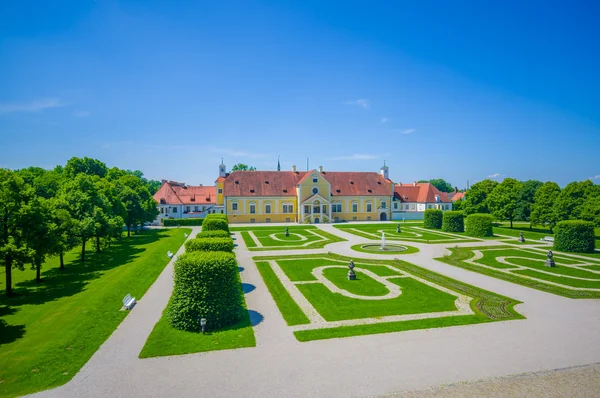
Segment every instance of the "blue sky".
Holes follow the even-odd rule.
[[[279,155],[283,169],[305,169],[308,156],[311,169],[323,165],[326,170],[377,171],[386,159],[392,180],[400,182],[441,177],[460,187],[489,177],[552,180],[562,185],[573,180],[600,179],[600,105],[599,6],[592,1],[530,1],[526,2],[438,1],[296,1],[54,1],[7,0],[0,3],[0,167],[55,166],[74,156],[99,158],[111,166],[141,170],[149,177],[208,184],[215,180],[221,156],[229,167],[239,162],[274,170]]]

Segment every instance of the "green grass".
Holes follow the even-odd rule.
[[[237,323],[217,331],[210,331],[205,334],[180,330],[173,327],[168,320],[166,313],[167,309],[164,310],[162,316],[153,329],[146,342],[139,356],[141,358],[148,358],[152,357],[178,355],[216,350],[232,349],[257,346],[248,311],[245,310],[245,301],[243,298],[244,308],[244,317]],[[243,296],[242,288],[239,293]]]
[[[523,222],[513,224],[512,230],[509,223],[496,223],[499,225],[494,227],[494,233],[511,236],[518,237],[520,232],[523,231],[525,239],[539,240],[547,236],[552,236],[555,234],[549,230],[551,229],[541,226],[529,227],[529,223]],[[600,228],[595,228],[595,233],[596,237],[595,244],[595,249],[600,249]]]
[[[401,244],[408,249],[404,251],[385,251],[381,250],[377,251],[368,250],[363,248],[364,244],[352,245],[350,249],[360,252],[372,254],[396,255],[412,254],[419,252],[419,249],[415,247]]]
[[[44,264],[41,285],[35,284],[35,272],[28,269],[24,271],[13,270],[13,282],[17,296],[6,299],[3,292],[0,301],[0,364],[0,396],[18,396],[61,385],[69,381],[111,334],[127,315],[128,311],[119,311],[124,296],[129,292],[139,300],[156,279],[169,261],[166,251],[176,252],[185,240],[184,233],[191,233],[189,228],[152,230],[124,239],[101,254],[89,253],[85,265],[78,261],[79,247],[65,256],[66,269],[60,272],[57,258],[51,259]],[[4,289],[4,275],[1,275],[0,288]]]
[[[385,295],[382,285],[377,286],[375,280],[360,272],[361,268],[368,269],[381,276],[398,275],[404,273],[427,280],[461,294],[472,297],[471,307],[475,314],[440,318],[370,324],[294,331],[296,338],[301,341],[418,329],[471,324],[502,320],[525,319],[513,309],[519,301],[498,295],[444,276],[401,260],[368,260],[368,264],[355,263],[360,284],[346,279],[347,268],[332,268],[324,270],[324,275],[337,286],[355,294],[366,295]],[[325,320],[330,321],[376,317],[405,314],[423,313],[455,310],[454,302],[456,297],[409,277],[400,277],[387,280],[400,286],[403,294],[395,299],[383,300],[359,300],[332,293],[322,284],[296,284],[297,287]],[[290,303],[296,304],[271,270],[270,274],[263,271],[271,269],[266,260],[275,260],[292,281],[305,281],[316,280],[310,271],[316,267],[327,265],[347,265],[351,258],[333,254],[306,255],[255,257],[259,269],[283,316],[287,319],[289,308],[293,307],[295,312],[303,313],[297,305],[289,306]]]
[[[285,227],[265,226],[260,226],[256,227],[232,227],[232,231],[236,231],[240,233],[248,249],[252,251],[281,250],[296,250],[321,248],[328,244],[336,242],[345,241],[345,239],[339,237],[321,230],[314,226],[289,226],[289,236],[285,237]],[[263,247],[258,247],[248,232],[252,232]],[[274,234],[277,239],[272,238]]]
[[[452,254],[436,260],[472,271],[532,288],[571,298],[600,298],[600,291],[572,290],[566,287],[561,287],[522,277],[521,275],[534,277],[548,281],[562,284],[567,286],[600,288],[600,281],[584,281],[560,276],[562,275],[577,277],[584,276],[591,279],[597,279],[599,275],[584,271],[583,268],[574,269],[560,265],[561,261],[565,264],[577,261],[573,258],[559,255],[554,257],[557,266],[553,268],[544,266],[542,261],[546,258],[545,253],[536,253],[523,249],[504,247],[499,250],[485,250],[491,248],[481,247],[449,248]],[[520,260],[519,264],[528,267],[528,270],[513,270],[509,273],[472,264],[465,261],[474,257],[474,250],[480,250],[484,251],[484,257],[477,261],[497,268],[498,263],[494,258],[498,256],[514,255],[531,258],[531,262]],[[544,274],[535,270],[542,270],[556,274],[554,275]]]
[[[334,227],[346,232],[368,239],[380,241],[382,232],[385,233],[386,240],[395,241],[403,241],[425,243],[445,243],[474,242],[479,241],[479,239],[469,237],[463,234],[455,233],[451,234],[436,230],[427,230],[415,225],[411,225],[401,224],[401,233],[396,232],[398,223],[385,223],[383,224],[348,224],[334,225]]]
[[[267,262],[256,262],[259,271],[268,288],[269,291],[274,298],[277,306],[282,314],[285,321],[290,326],[310,323],[308,318],[289,294],[271,268]]]

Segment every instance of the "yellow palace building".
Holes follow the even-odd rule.
[[[228,174],[223,163],[219,167],[219,177],[216,181],[216,200],[215,207],[222,208],[231,223],[273,223],[277,222],[322,223],[344,221],[391,220],[391,203],[394,193],[394,185],[388,176],[388,167],[384,165],[380,173],[370,172],[325,172],[321,166],[318,170],[298,171],[294,165],[291,171],[234,171]]]

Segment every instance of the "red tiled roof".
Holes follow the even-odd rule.
[[[394,186],[394,197],[404,202],[431,203],[437,203],[436,196],[440,196],[440,202],[450,202],[448,195],[449,194],[443,193],[430,183],[404,184],[399,183]]]
[[[240,196],[244,197],[263,196],[297,196],[296,186],[300,180],[304,177],[307,172],[279,171],[234,171],[225,178],[224,191],[225,196]]]
[[[331,184],[331,194],[334,196],[392,196],[391,183],[378,173],[374,172],[328,172],[326,171],[321,174]]]
[[[450,200],[454,202],[455,201],[463,199],[465,196],[465,192],[455,192],[450,198]]]
[[[221,182],[225,181],[226,177],[221,177],[217,178],[215,182]]]
[[[170,181],[165,181],[159,190],[154,194],[154,198],[159,204],[163,199],[166,204],[182,204],[186,205],[203,204],[216,204],[216,188],[213,186],[190,186],[183,183],[177,183]]]

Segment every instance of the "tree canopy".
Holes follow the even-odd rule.
[[[443,179],[439,178],[440,179],[422,180],[417,181],[420,183],[424,183],[429,182],[439,190],[443,192],[449,193],[454,191],[454,187],[448,182]]]
[[[231,170],[234,171],[255,171],[256,169],[255,167],[246,165],[247,164],[239,163],[235,165],[234,165]]]
[[[560,221],[557,217],[554,208],[555,202],[561,191],[557,183],[548,181],[544,183],[537,191],[534,197],[534,202],[531,207],[531,225],[547,225],[551,231],[558,221]]]
[[[499,182],[487,179],[472,185],[469,190],[465,193],[465,197],[462,204],[463,211],[467,214],[480,213],[490,213],[488,206],[488,197]]]
[[[523,186],[520,182],[513,178],[505,178],[500,184],[496,185],[489,195],[487,200],[489,209],[495,218],[502,220],[509,220],[511,229],[513,226],[513,221],[516,213],[518,202]]]

